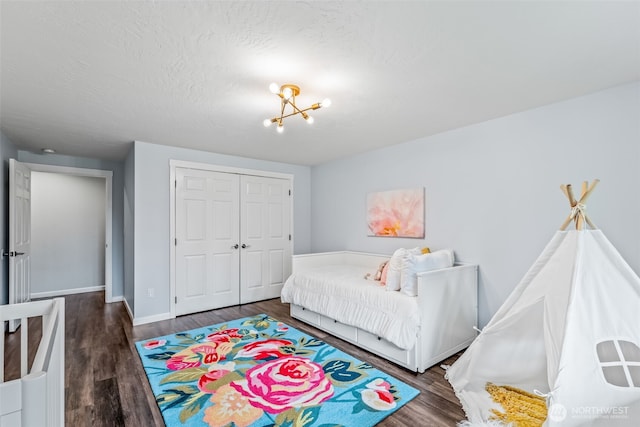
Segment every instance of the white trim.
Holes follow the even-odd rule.
[[[100,286],[95,286],[79,288],[41,292],[32,292],[31,295],[32,298],[44,298],[82,293],[101,291],[105,289],[104,285]]]
[[[42,172],[60,173],[70,175],[92,177],[100,177],[104,178],[113,176],[113,172],[109,170],[71,167],[34,163],[22,162],[26,165],[33,171]]]
[[[294,174],[265,171],[251,169],[216,165],[171,159],[169,160],[170,172],[170,180],[169,184],[170,192],[170,257],[170,318],[175,318],[176,278],[176,250],[175,246],[176,232],[176,217],[175,213],[176,201],[176,189],[175,185],[176,177],[176,168],[185,168],[217,172],[266,177],[284,179],[289,180],[291,193],[290,208],[290,228],[289,232],[293,238],[290,241],[291,252],[293,255],[294,241],[293,229],[294,225]]]
[[[123,296],[116,296],[112,297],[112,303],[121,302],[125,301]]]
[[[176,247],[175,243],[176,235],[176,215],[175,211],[176,201],[176,169],[182,162],[169,159],[170,169],[170,180],[169,184],[170,190],[170,204],[169,208],[170,214],[170,275],[170,310],[171,318],[175,318],[176,282],[175,276],[176,272]]]
[[[57,173],[76,176],[105,178],[105,286],[103,287],[105,291],[105,302],[110,303],[115,302],[113,295],[112,284],[112,259],[113,255],[112,242],[113,216],[112,186],[113,176],[113,171],[107,170],[93,169],[72,167],[51,165],[34,163],[24,163],[33,171],[40,172]]]
[[[170,167],[173,171],[177,167],[184,168],[211,171],[225,173],[229,173],[255,176],[276,178],[293,180],[293,175],[285,173],[267,171],[244,168],[225,166],[194,162],[170,159],[169,161]]]
[[[123,301],[127,312],[132,323],[133,325],[134,316],[132,311],[129,305],[127,300],[123,298]]]
[[[137,318],[134,317],[132,320],[132,325],[134,326],[161,321],[171,319],[176,317],[170,313],[162,313],[154,315]]]

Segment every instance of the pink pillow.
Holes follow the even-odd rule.
[[[384,266],[382,271],[380,281],[382,285],[386,285],[387,276],[387,272],[389,267],[390,262],[387,262]]]

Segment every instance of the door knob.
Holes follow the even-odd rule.
[[[243,243],[241,247],[244,249],[247,248],[251,247],[249,246],[251,245],[247,245]]]
[[[22,252],[16,252],[12,251],[8,252],[7,251],[3,251],[2,253],[2,257],[3,256],[13,257],[23,255],[26,253]]]
[[[236,244],[230,247],[233,249],[237,249],[240,247],[238,246],[240,245]]]

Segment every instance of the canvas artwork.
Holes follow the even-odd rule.
[[[424,238],[425,234],[424,227],[424,188],[417,188],[368,193],[367,198],[367,223],[370,236],[385,236],[419,238]]]

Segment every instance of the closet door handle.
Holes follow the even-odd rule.
[[[232,246],[231,245],[231,249],[236,249],[236,250],[240,247],[238,246],[240,245],[236,244]]]
[[[251,245],[247,245],[243,243],[241,247],[243,249],[249,248],[250,246]]]

